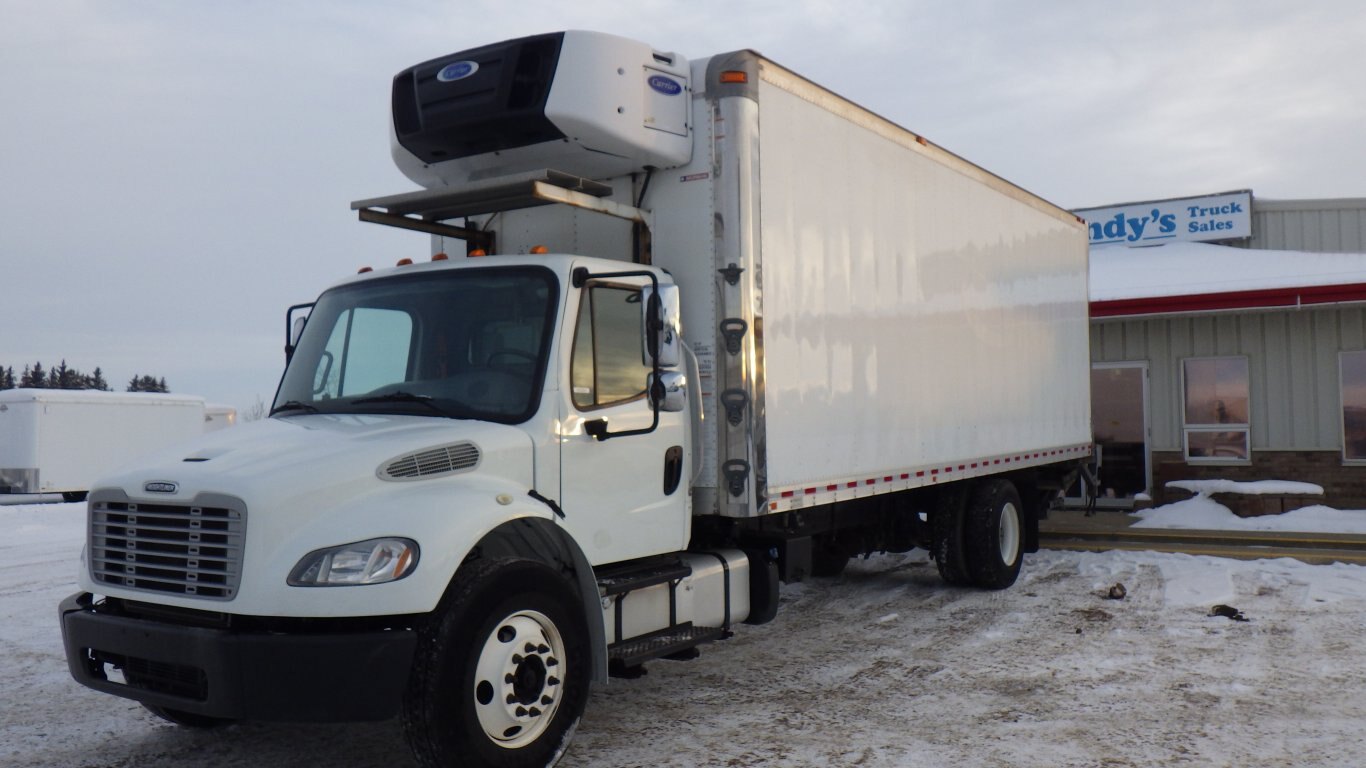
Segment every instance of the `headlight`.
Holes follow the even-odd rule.
[[[419,549],[416,542],[405,538],[381,538],[352,543],[313,551],[300,560],[290,573],[287,583],[292,586],[342,586],[386,583],[403,578],[414,570],[418,561]]]

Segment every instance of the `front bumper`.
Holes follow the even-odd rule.
[[[78,593],[61,602],[59,614],[69,669],[76,681],[91,688],[151,705],[217,718],[274,721],[327,722],[383,720],[397,715],[416,644],[416,633],[410,628],[304,630],[287,632],[192,626],[127,614],[94,602],[90,593]],[[124,683],[110,678],[110,668],[122,669]]]

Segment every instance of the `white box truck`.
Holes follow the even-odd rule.
[[[205,404],[203,398],[174,394],[19,388],[0,392],[0,494],[61,494],[69,500],[80,500],[96,478],[158,450],[202,435],[205,430]]]
[[[998,590],[1014,582],[1042,518],[1089,454],[1087,234],[1076,217],[748,50],[694,60],[610,35],[571,31],[502,42],[418,64],[393,79],[392,155],[423,190],[353,203],[361,218],[428,234],[433,257],[349,276],[288,314],[288,363],[269,419],[231,429],[102,481],[92,492],[80,591],[59,608],[71,673],[86,686],[139,701],[163,717],[194,726],[233,720],[362,720],[398,717],[422,765],[550,765],[564,753],[592,683],[635,673],[650,659],[693,657],[697,645],[774,617],[780,581],[838,572],[852,554],[928,548],[947,582]]]

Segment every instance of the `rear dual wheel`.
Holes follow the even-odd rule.
[[[973,584],[982,588],[997,590],[1009,587],[1017,580],[1022,564],[1024,531],[1022,505],[1018,492],[1012,483],[1004,480],[993,480],[979,483],[971,495],[965,514],[964,525],[968,572]]]
[[[1017,579],[1022,565],[1024,532],[1023,507],[1017,490],[1011,482],[1001,479],[989,479],[978,482],[968,489],[947,489],[931,520],[933,553],[940,573],[945,582],[956,585],[972,585],[987,589],[999,590],[1011,586]]]

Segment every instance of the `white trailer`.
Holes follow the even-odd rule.
[[[97,478],[174,443],[187,441],[204,434],[205,407],[203,398],[173,394],[151,393],[121,393],[87,390],[21,389],[0,391],[0,494],[62,494],[68,498],[80,498]]]
[[[84,685],[139,701],[172,721],[381,719],[398,715],[422,765],[548,765],[564,753],[592,682],[635,673],[650,659],[693,657],[697,645],[775,616],[779,582],[837,573],[852,554],[928,548],[947,582],[1000,590],[1013,584],[1043,518],[1089,455],[1086,229],[1078,218],[748,50],[694,60],[610,35],[569,31],[490,45],[419,64],[394,78],[392,150],[398,167],[427,189],[353,203],[361,219],[429,234],[431,261],[357,273],[289,313],[288,365],[269,419],[241,426],[102,481],[90,496],[91,541],[81,589],[61,607],[70,671]],[[150,545],[181,554],[176,563],[125,557]],[[174,531],[197,521],[213,530],[188,544]],[[140,524],[172,532],[146,543]]]
[[[227,428],[237,423],[237,410],[231,406],[221,404],[205,403],[204,431],[209,432]]]

